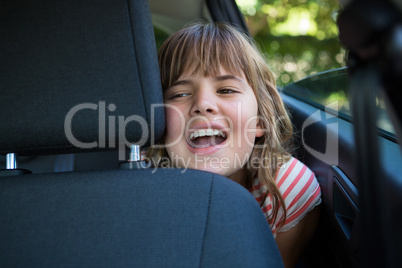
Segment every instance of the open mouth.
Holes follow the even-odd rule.
[[[227,135],[223,132],[217,129],[200,129],[192,132],[189,136],[187,140],[187,143],[193,148],[206,148],[214,146],[221,144],[226,141],[227,137]]]

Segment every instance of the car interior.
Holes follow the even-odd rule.
[[[246,22],[235,0],[109,0],[101,1],[87,0],[55,1],[3,0],[0,9],[0,117],[0,267],[224,267],[283,267],[283,263],[271,232],[258,204],[246,189],[231,180],[212,173],[174,168],[154,168],[141,163],[140,151],[161,140],[165,130],[165,118],[157,55],[157,49],[166,37],[196,21],[223,21],[234,24],[248,31]],[[348,67],[316,74],[278,88],[291,116],[295,130],[296,156],[315,173],[322,191],[321,215],[318,228],[297,267],[399,267],[402,263],[402,216],[401,114],[398,90],[402,75],[402,5],[397,1],[351,1],[339,1],[342,9],[338,18],[340,41],[348,51]],[[319,93],[331,94],[340,88],[350,97],[351,110],[321,101]],[[387,119],[386,128],[377,124],[383,117]],[[379,103],[385,103],[385,109],[379,109]],[[377,51],[372,56],[366,51]]]

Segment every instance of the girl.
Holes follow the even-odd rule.
[[[292,142],[292,125],[283,103],[276,89],[274,75],[249,37],[233,27],[225,24],[197,24],[177,32],[165,41],[159,51],[159,59],[166,114],[167,125],[163,146],[156,146],[148,151],[147,155],[156,165],[167,166],[166,158],[171,166],[209,171],[228,177],[248,189],[259,203],[269,223],[286,266],[291,267],[295,265],[314,232],[319,216],[319,210],[315,207],[321,202],[319,185],[313,173],[303,164],[288,153]]]

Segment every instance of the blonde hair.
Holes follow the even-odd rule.
[[[240,76],[243,72],[254,92],[258,105],[258,111],[264,132],[263,136],[256,139],[255,145],[249,161],[255,157],[262,160],[260,167],[254,167],[248,163],[246,185],[247,189],[252,189],[254,179],[258,177],[259,181],[267,190],[260,204],[261,206],[267,197],[272,198],[273,206],[273,213],[268,216],[269,223],[273,224],[277,219],[278,211],[282,207],[285,215],[280,221],[282,226],[286,218],[286,211],[283,198],[275,182],[275,177],[281,164],[290,158],[288,151],[292,143],[292,126],[288,114],[276,88],[275,75],[269,68],[263,57],[251,39],[245,34],[232,26],[223,23],[209,24],[202,24],[198,23],[182,30],[169,37],[162,45],[159,50],[159,61],[162,85],[163,90],[167,89],[185,72],[201,72],[206,76],[215,76],[220,74],[220,65],[228,72]],[[147,153],[154,163],[159,163],[163,157],[168,157],[165,149],[151,149]]]

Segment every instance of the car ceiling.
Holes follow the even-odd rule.
[[[402,1],[398,0],[390,0],[391,3],[395,4],[395,6],[397,6],[402,12]],[[353,1],[351,0],[338,0],[340,4],[344,7],[345,7],[351,3]]]
[[[171,34],[183,28],[183,26],[190,23],[200,19],[208,21],[212,21],[211,17],[208,10],[205,0],[149,0],[153,23],[157,27],[169,34]]]

